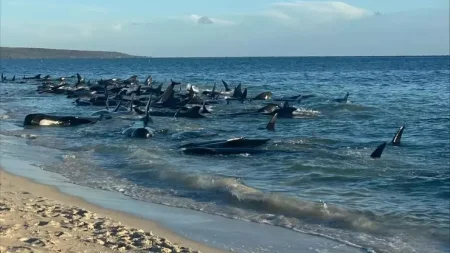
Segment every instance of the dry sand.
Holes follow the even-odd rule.
[[[136,252],[225,252],[184,238],[168,230],[154,222],[129,215],[125,213],[105,209],[89,203],[79,198],[61,193],[56,188],[39,184],[27,179],[10,174],[0,168],[0,252]]]

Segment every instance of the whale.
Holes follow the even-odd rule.
[[[226,98],[227,104],[231,103],[229,102],[235,100],[242,102],[240,103],[243,103],[247,98],[247,94],[248,92],[246,87],[243,92],[242,92],[240,88],[239,89],[237,88],[238,90],[235,89],[235,94],[233,94],[233,96],[229,98]],[[238,87],[240,87],[241,84],[240,83]],[[240,95],[239,96],[239,97],[236,96]]]
[[[190,108],[183,107],[177,110],[174,116],[175,117],[194,118],[204,118],[205,116],[200,113],[200,111],[202,108],[203,107],[197,105]]]
[[[399,128],[399,129],[396,133],[391,142],[391,144],[395,146],[399,146],[401,142],[402,135],[405,127],[405,125],[404,125]]]
[[[193,148],[188,148],[182,149],[183,153],[194,155],[223,155],[244,154],[256,154],[261,153],[266,151],[264,150],[255,149],[249,148],[216,148],[196,147],[191,147]]]
[[[203,114],[208,113],[208,114],[211,113],[206,107],[206,102],[203,102],[203,104],[202,108],[200,112]]]
[[[231,97],[234,98],[238,98],[238,99],[242,97],[243,93],[242,92],[242,85],[240,84],[236,87],[235,88]]]
[[[373,152],[370,156],[370,157],[375,159],[377,158],[381,158],[381,156],[387,144],[387,142],[384,142],[378,146]]]
[[[268,100],[272,98],[272,92],[268,91],[267,92],[263,92],[257,95],[253,98],[250,100]]]
[[[254,139],[242,137],[238,137],[240,138],[235,138],[224,140],[214,140],[210,141],[193,143],[189,143],[182,145],[179,147],[180,149],[187,148],[199,147],[208,148],[254,148],[259,147],[266,144],[266,143],[271,140],[267,138],[265,139]]]
[[[174,103],[176,99],[174,99],[174,89],[175,85],[178,85],[182,83],[172,81],[171,79],[171,84],[167,87],[163,94],[158,98],[156,104],[165,107],[170,107],[176,105],[176,102],[174,105]]]
[[[271,113],[278,109],[282,108],[277,104],[270,103],[263,107],[257,110],[259,111],[256,112],[269,114]]]
[[[96,118],[78,117],[74,116],[58,116],[39,113],[34,114],[28,114],[25,118],[23,124],[25,126],[76,126],[86,124],[96,123],[96,122],[104,119],[101,114],[100,117]]]
[[[132,127],[126,129],[121,133],[128,137],[135,138],[149,138],[153,136],[154,136],[154,131],[152,128],[148,127],[149,122],[153,122],[151,118],[150,117],[149,112],[152,98],[150,97],[145,110],[146,114],[142,119],[140,122],[136,122]],[[136,126],[140,124],[142,125],[138,126]]]
[[[345,98],[341,98],[333,99],[334,102],[342,103],[346,103],[348,101],[349,93],[348,91],[345,96],[343,97]]]
[[[269,113],[264,113],[267,114],[272,115],[277,114],[277,117],[290,118],[294,117],[293,113],[298,109],[290,106],[288,101],[285,101],[284,105],[283,106],[276,109]]]

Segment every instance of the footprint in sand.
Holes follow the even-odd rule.
[[[22,246],[14,246],[12,247],[7,247],[9,248],[5,251],[0,251],[2,252],[11,253],[15,252],[13,253],[32,253],[37,251],[33,251],[31,248]]]
[[[43,241],[38,238],[30,238],[24,237],[26,238],[21,238],[20,241],[30,244],[31,246],[38,247],[44,247],[46,245]]]

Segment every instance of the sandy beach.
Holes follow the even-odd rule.
[[[10,174],[0,169],[1,178],[0,187],[0,252],[135,252],[223,252],[218,250],[184,238],[151,221],[139,218],[123,213],[102,208],[89,203],[79,198],[64,194],[52,187],[39,184],[27,179]]]

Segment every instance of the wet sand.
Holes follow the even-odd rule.
[[[30,180],[11,174],[0,169],[0,252],[141,252],[225,252],[184,238],[174,233],[154,222],[124,213],[103,208],[89,203],[79,198],[62,193],[53,187],[39,184]]]

